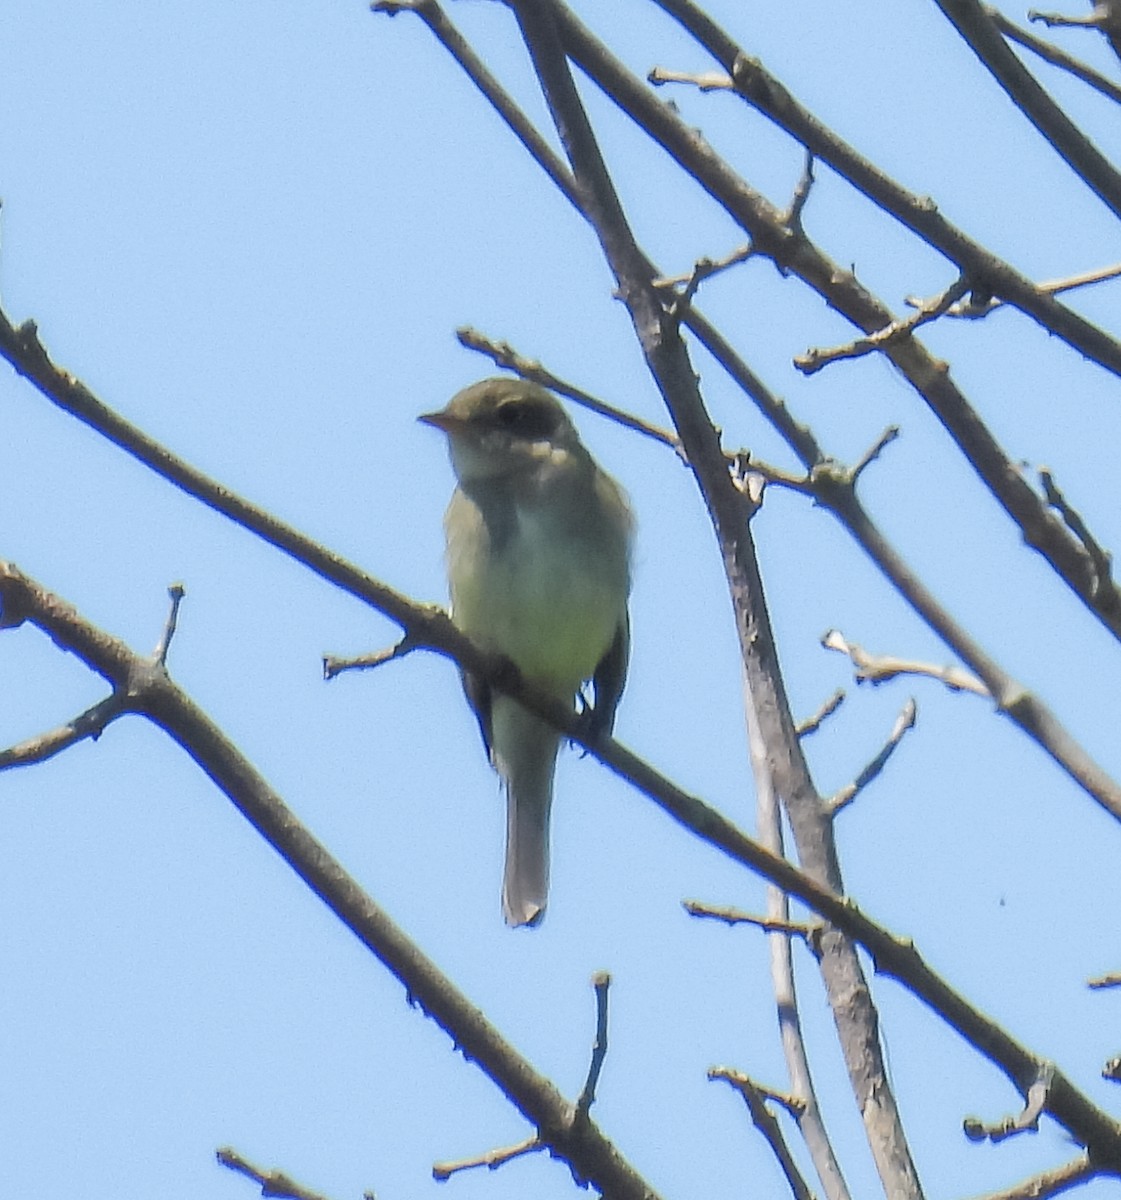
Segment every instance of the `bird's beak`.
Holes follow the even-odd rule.
[[[432,426],[448,434],[461,429],[465,423],[462,418],[451,414],[444,410],[420,414],[416,420]]]

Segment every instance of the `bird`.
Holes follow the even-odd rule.
[[[634,518],[624,489],[594,461],[562,403],[541,385],[519,378],[485,378],[457,393],[444,408],[417,418],[445,433],[457,484],[445,515],[446,561],[453,624],[479,647],[512,660],[523,679],[576,711],[579,699],[590,737],[610,734],[626,678],[630,648],[629,601]],[[487,756],[502,781],[506,799],[506,838],[502,904],[506,924],[512,927],[539,925],[547,904],[549,876],[549,825],[556,760],[561,738],[557,730],[476,673],[462,671],[463,690],[476,716]],[[588,703],[583,689],[592,683],[595,703]]]

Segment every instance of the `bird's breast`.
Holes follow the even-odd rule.
[[[448,543],[453,620],[471,638],[510,657],[526,677],[568,699],[593,673],[612,643],[625,610],[627,594],[627,542],[603,522],[557,520],[558,514],[528,506],[514,506],[500,538],[491,537],[481,520],[465,537]]]

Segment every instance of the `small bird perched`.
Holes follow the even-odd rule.
[[[447,434],[451,461],[458,483],[445,517],[446,555],[453,623],[479,646],[510,658],[527,681],[572,707],[583,684],[592,679],[595,694],[588,720],[592,734],[609,733],[624,685],[629,653],[628,599],[633,518],[622,488],[593,461],[561,403],[541,386],[519,379],[491,378],[460,391],[445,408],[418,418]],[[463,673],[464,691],[477,717],[489,759],[503,781],[507,802],[507,833],[502,909],[508,926],[536,925],[543,915],[548,892],[549,821],[559,734],[554,728],[479,677]]]

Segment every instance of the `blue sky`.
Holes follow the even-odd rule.
[[[12,319],[35,318],[51,354],[111,406],[197,466],[419,600],[443,600],[441,515],[453,482],[440,437],[414,420],[491,368],[454,341],[457,325],[474,324],[611,402],[661,423],[665,418],[594,240],[415,18],[372,17],[363,4],[39,2],[6,10],[0,47],[0,296]],[[188,587],[170,669],[354,875],[537,1066],[574,1097],[584,1078],[594,1024],[591,973],[613,972],[611,1044],[594,1116],[663,1196],[782,1195],[778,1172],[731,1091],[704,1079],[708,1066],[726,1063],[783,1086],[762,937],[687,919],[683,897],[762,908],[763,884],[685,834],[593,760],[565,754],[559,770],[552,905],[541,930],[511,934],[500,919],[501,801],[451,667],[424,655],[323,684],[320,655],[363,653],[393,640],[391,624],[178,492],[0,369],[0,553],[142,652],[156,644],[173,580]],[[175,747],[142,721],[129,719],[49,763],[0,777],[0,1191],[42,1198],[248,1197],[252,1185],[212,1163],[225,1143],[340,1200],[372,1188],[381,1200],[436,1195],[430,1164],[521,1140],[525,1124]],[[848,889],[866,910],[908,937],[965,993],[1107,1106],[1118,1100],[1097,1071],[1117,1051],[1121,997],[1085,990],[1085,977],[1119,967],[1118,827],[983,701],[919,680],[863,689],[817,639],[832,626],[874,650],[942,662],[950,657],[825,513],[774,489],[753,524],[793,705],[804,716],[840,685],[849,700],[807,747],[823,792],[844,785],[875,752],[909,694],[920,715],[888,771],[839,821]],[[758,260],[704,286],[700,302],[831,453],[851,462],[893,422],[904,432],[861,483],[868,508],[944,602],[1004,665],[1040,693],[1106,768],[1120,774],[1118,648],[1020,541],[916,397],[886,363],[869,358],[801,378],[792,356],[852,335],[815,295]],[[894,175],[1035,279],[1060,276],[1121,259],[1117,224],[1026,125],[931,5],[721,2],[708,7],[810,107]],[[587,444],[630,491],[640,522],[633,601],[634,661],[616,732],[625,743],[750,829],[753,817],[735,640],[716,547],[691,479],[669,453],[595,417],[577,414]],[[1107,548],[1121,545],[1115,457],[1121,429],[1116,382],[1014,312],[942,326],[926,335],[1015,460],[1047,465]],[[1056,1128],[997,1147],[965,1145],[961,1117],[1011,1112],[1016,1093],[893,982],[877,981],[889,1061],[928,1194],[951,1197],[989,1190],[1072,1155]],[[585,95],[640,241],[668,273],[735,248],[744,236],[589,88]],[[947,286],[954,271],[822,167],[804,219],[811,236],[891,304]],[[102,696],[102,683],[30,628],[0,636],[0,745],[56,725]],[[664,92],[773,201],[784,204],[801,171],[801,152],[730,96]],[[826,1112],[855,1194],[877,1193],[812,963],[798,955],[805,1019]],[[651,4],[573,5],[635,70],[712,66]],[[543,118],[512,19],[501,4],[448,5],[496,72]],[[571,1195],[565,1168],[541,1155],[441,1185],[459,1199]],[[699,349],[695,364],[726,443],[792,467],[777,440]],[[1115,160],[1121,152],[1116,112],[1052,71],[1040,75]],[[1079,293],[1075,308],[1116,330],[1118,284]],[[1063,41],[1116,73],[1088,37]]]

